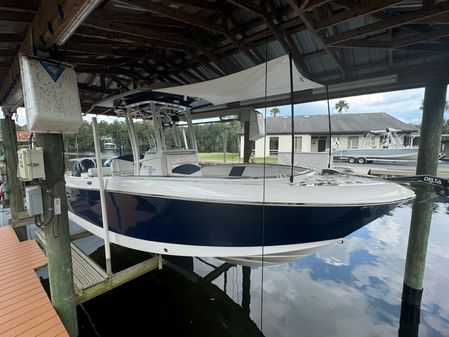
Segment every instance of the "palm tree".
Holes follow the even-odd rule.
[[[341,114],[343,111],[345,112],[349,110],[349,105],[346,101],[342,100],[339,100],[335,105],[334,109],[338,111],[337,112]]]
[[[271,108],[270,112],[273,117],[277,117],[275,116],[280,113],[280,109],[278,107],[274,107],[272,108]]]

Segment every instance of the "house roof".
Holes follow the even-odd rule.
[[[16,131],[17,141],[20,143],[25,143],[29,141],[30,133],[29,131],[23,130],[18,130]],[[0,142],[3,142],[3,136],[1,131],[0,134]]]
[[[331,128],[333,134],[353,133],[355,134],[362,133],[366,133],[372,130],[382,130],[388,128],[393,128],[402,133],[410,133],[420,131],[417,127],[403,122],[392,116],[385,113],[356,113],[352,114],[335,114],[331,115]],[[313,115],[311,116],[295,116],[294,123],[295,133],[300,134],[326,134],[329,132],[328,115]],[[266,121],[266,134],[291,134],[291,118],[283,116],[280,117],[269,117]]]

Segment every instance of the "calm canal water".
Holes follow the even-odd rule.
[[[182,336],[303,336],[311,337],[332,336],[398,336],[401,307],[401,295],[411,209],[411,205],[404,205],[347,237],[342,244],[336,244],[318,253],[291,263],[261,268],[244,268],[228,265],[217,259],[180,259],[183,269],[167,267],[150,273],[111,292],[85,303],[79,310],[81,325],[81,335],[88,336],[94,335],[161,336],[175,335]],[[449,204],[437,203],[434,207],[433,221],[428,250],[424,292],[418,336],[449,336]],[[118,247],[114,247],[113,266],[118,269],[146,257],[143,253],[124,251]],[[96,237],[77,241],[80,246],[93,252],[92,256],[102,262],[103,248],[95,249],[100,242]]]

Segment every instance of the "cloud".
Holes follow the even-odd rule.
[[[338,100],[344,100],[350,105],[349,113],[360,113],[383,112],[387,113],[407,123],[421,123],[422,112],[419,108],[424,97],[424,88],[413,89],[379,93],[367,95],[356,96],[339,98],[330,100],[331,113],[337,113],[333,108]],[[295,115],[306,115],[327,114],[327,101],[314,102],[295,105]],[[290,106],[279,107],[282,115],[290,115]],[[449,112],[445,112],[445,118],[449,118]],[[446,98],[449,102],[449,91]],[[266,113],[269,115],[269,108]]]

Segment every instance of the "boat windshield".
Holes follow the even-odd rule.
[[[163,137],[161,138],[164,140],[165,150],[184,150],[193,149],[193,141],[189,131],[188,133],[188,127],[187,123],[182,121],[178,115],[171,115],[167,113],[161,112],[160,117],[161,115],[161,129]]]

